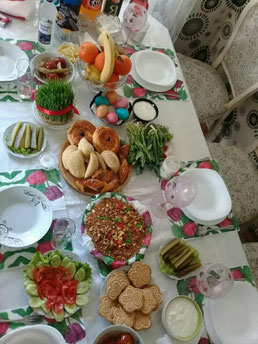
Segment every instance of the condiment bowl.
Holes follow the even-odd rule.
[[[190,340],[197,336],[202,326],[203,322],[203,318],[202,313],[199,306],[194,300],[187,296],[177,296],[169,300],[163,308],[162,313],[162,320],[163,326],[168,334],[172,337],[178,340],[185,342]],[[197,324],[195,330],[191,333],[193,334],[186,336],[188,337],[180,337],[175,335],[170,327],[169,327],[167,319],[167,313],[169,305],[174,301],[179,299],[186,300],[190,302],[193,305],[197,312],[198,316]],[[182,317],[179,322],[182,323]],[[192,318],[191,316],[191,321],[193,321]]]
[[[64,81],[70,82],[74,79],[75,73],[75,69],[73,64],[64,56],[58,53],[47,52],[45,53],[41,53],[35,56],[31,61],[31,68],[33,71],[36,78],[43,83],[49,82],[48,81],[48,79],[45,79],[41,77],[37,69],[39,66],[40,68],[40,63],[49,60],[59,57],[63,58],[66,62],[66,66],[70,68],[71,68],[71,70],[67,76],[61,79]]]
[[[93,344],[101,344],[105,343],[105,339],[112,335],[123,335],[121,334],[127,333],[129,334],[133,337],[135,344],[144,344],[144,343],[141,337],[136,331],[131,328],[127,326],[121,325],[111,325],[100,332],[95,338],[93,342]]]
[[[142,98],[134,101],[132,106],[133,108],[133,112],[134,118],[142,122],[143,123],[148,123],[157,119],[159,112],[157,105],[152,101],[148,99],[142,99]],[[151,105],[155,111],[155,117],[154,117],[151,119],[145,119],[140,116],[140,114],[135,111],[135,105],[141,103],[143,104],[144,102]]]

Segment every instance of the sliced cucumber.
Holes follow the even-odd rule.
[[[81,281],[83,282],[79,282],[77,286],[77,294],[85,294],[90,288],[91,284],[87,281]]]
[[[70,270],[67,271],[67,274],[71,274],[73,278],[74,274],[75,276],[76,271],[76,267],[74,263],[72,262],[71,262],[67,264],[66,268]]]
[[[26,288],[25,289],[28,295],[33,296],[39,296],[38,294],[38,290],[36,284],[31,282],[32,283],[27,284]]]
[[[13,129],[9,138],[8,142],[8,146],[13,147],[15,142],[16,137],[21,127],[22,123],[20,122],[18,122]]]
[[[26,271],[26,273],[27,277],[31,279],[32,281],[33,279],[33,268],[28,268]]]
[[[61,259],[59,255],[54,255],[51,259],[50,263],[53,268],[56,268],[60,266],[61,264]]]
[[[62,311],[58,313],[55,313],[52,309],[52,312],[54,316],[56,321],[59,322],[63,321],[65,314],[65,313],[66,312]]]
[[[45,268],[45,266],[49,266],[49,264],[47,264],[41,261],[40,261],[35,265],[39,268],[40,268],[44,266]]]
[[[49,313],[51,309],[52,308],[47,308],[45,304],[47,300],[48,299],[44,299],[42,302],[41,309],[42,307],[42,309],[45,313]]]
[[[76,300],[76,304],[79,306],[83,306],[87,304],[89,300],[88,297],[89,296],[79,294],[78,296],[77,294]]]
[[[28,285],[33,283],[30,279],[26,278],[24,278],[24,287],[26,288]]]
[[[66,312],[70,314],[76,313],[75,312],[77,308],[76,304],[71,305],[67,304],[66,303],[64,307]]]
[[[62,266],[67,267],[67,266],[71,261],[69,257],[64,257],[61,263]]]
[[[80,268],[76,273],[74,277],[74,279],[79,281],[80,282],[84,280],[86,274],[84,268]]]
[[[42,306],[42,299],[41,301],[40,297],[32,296],[29,300],[29,306],[33,308],[38,308]]]

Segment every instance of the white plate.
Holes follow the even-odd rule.
[[[258,344],[258,294],[257,289],[248,282],[236,282],[235,280],[232,290],[223,297],[215,300],[211,300],[211,315],[215,330],[218,336],[223,344]]]
[[[195,221],[202,224],[203,221],[216,221],[217,224],[224,219],[229,213],[232,207],[232,204],[230,196],[226,186],[222,178],[216,171],[209,169],[190,169],[181,174],[185,176],[194,182],[197,186],[197,194],[195,198],[192,203],[188,206],[182,209],[186,214],[190,218],[194,217]]]
[[[3,336],[0,340],[0,344],[36,344],[34,343],[41,344],[65,344],[65,340],[59,331],[52,327],[47,325],[36,325],[32,326],[26,326],[15,330]]]
[[[16,80],[17,76],[16,75],[16,62],[20,59],[25,59],[23,62],[27,64],[29,60],[25,52],[22,50],[17,46],[8,42],[2,41],[0,43],[0,67],[1,65],[0,72],[0,82],[12,81]]]
[[[137,83],[139,84],[148,90],[155,92],[164,92],[169,90],[172,88],[169,86],[160,86],[154,85],[143,80],[138,74],[135,67],[135,59],[138,52],[135,52],[130,58],[132,63],[132,67],[130,73]]]
[[[41,150],[32,154],[25,155],[21,153],[16,153],[9,149],[7,145],[7,141],[6,138],[9,137],[13,129],[17,123],[14,123],[5,129],[3,136],[3,139],[5,150],[10,154],[16,157],[23,158],[32,158],[37,156],[41,154],[45,149],[47,144],[46,134],[44,131],[44,139],[43,144]],[[23,122],[21,123],[30,124],[31,126],[35,126],[35,124],[30,122]]]
[[[226,216],[222,217],[222,218],[211,221],[206,221],[200,220],[192,215],[192,214],[188,212],[186,208],[184,208],[182,209],[185,215],[190,219],[197,223],[202,225],[207,226],[217,225],[224,220]]]
[[[70,128],[70,126],[78,119],[75,117],[79,117],[75,114],[74,113],[72,120],[67,123],[60,125],[54,125],[44,121],[40,116],[38,113],[37,107],[36,106],[36,102],[33,102],[32,107],[33,114],[36,121],[42,126],[46,127],[46,128],[55,130],[59,131],[61,130]]]
[[[135,57],[135,66],[137,74],[141,77],[141,79],[147,82],[156,86],[173,87],[177,79],[176,68],[174,63],[170,57],[166,54],[148,49],[149,50],[144,50],[137,53]]]
[[[0,239],[0,243],[9,247],[23,247],[31,245],[41,239],[48,231],[52,222],[53,216],[53,212],[51,204],[47,197],[41,192],[34,188],[20,185],[16,185],[0,192],[0,232],[6,232],[6,236]]]
[[[209,335],[209,336],[214,344],[223,344],[220,340],[214,328],[214,327],[211,316],[210,304],[210,300],[206,298],[204,302],[203,313],[204,311],[204,318],[205,326]]]

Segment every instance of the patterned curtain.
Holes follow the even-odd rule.
[[[197,0],[193,9],[182,29],[175,44],[176,51],[191,57],[211,64],[217,56],[221,53],[233,31],[240,14],[245,6],[251,0]],[[227,117],[224,123],[222,133],[222,143],[232,145],[238,146],[243,150],[251,154],[258,168],[258,159],[255,150],[258,146],[258,92],[244,102]]]

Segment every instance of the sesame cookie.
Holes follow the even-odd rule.
[[[109,299],[107,295],[105,295],[100,298],[99,303],[98,309],[99,315],[105,318],[106,318],[107,321],[112,322],[113,318],[112,312],[112,308],[118,305],[118,303]]]
[[[152,293],[150,289],[146,288],[142,290],[143,298],[143,305],[140,311],[143,314],[147,315],[151,313],[152,311],[156,309],[157,305],[156,299],[155,298]]]
[[[134,318],[133,327],[136,331],[145,330],[149,329],[151,327],[152,323],[151,318],[151,314],[147,315],[145,315],[141,313],[136,311],[135,314]]]
[[[134,320],[134,312],[130,314],[126,313],[121,306],[117,307],[114,307],[112,311],[113,317],[113,324],[116,325],[125,325],[131,327],[133,326]]]
[[[156,309],[162,304],[163,300],[162,298],[162,294],[159,287],[158,286],[153,284],[154,285],[149,285],[144,288],[146,289],[150,289],[157,303],[157,305],[155,309]]]
[[[120,294],[118,300],[120,304],[121,304],[123,308],[127,313],[131,313],[135,311],[135,310],[139,310],[142,308],[143,304],[143,299],[142,290],[135,288],[132,286],[127,286],[124,291]]]
[[[107,296],[112,300],[114,300],[118,298],[118,297],[121,293],[130,283],[127,277],[122,274],[115,274],[115,276],[110,278],[107,282]]]
[[[142,288],[144,286],[149,284],[151,280],[151,269],[149,265],[139,262],[135,262],[132,266],[128,272],[128,277],[131,282],[133,285],[134,286],[138,288]]]

